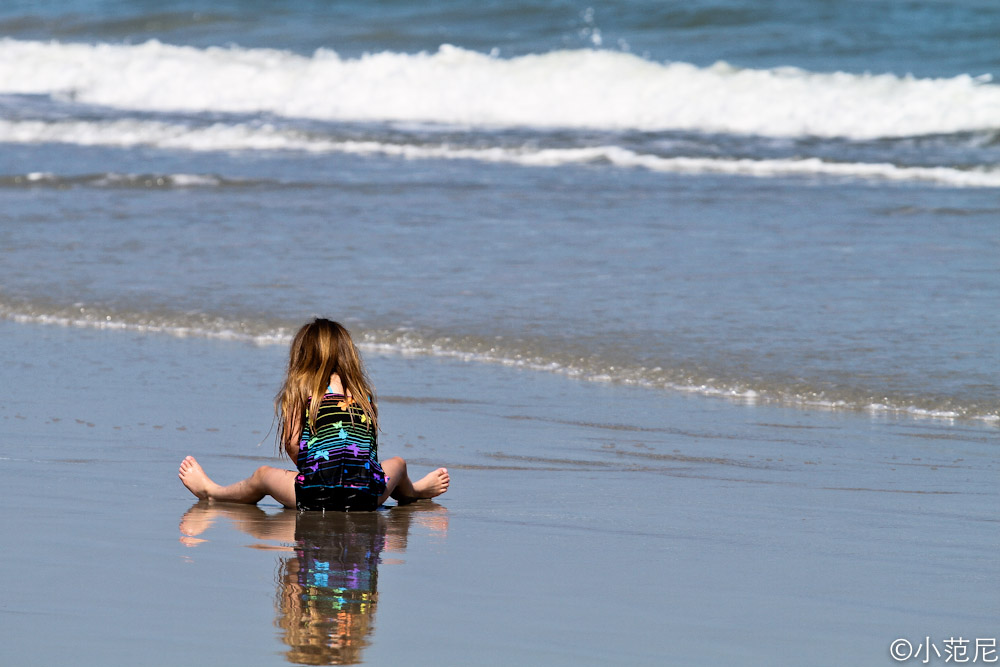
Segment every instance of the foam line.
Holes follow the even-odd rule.
[[[919,182],[958,187],[1000,188],[1000,169],[983,167],[970,168],[903,166],[886,163],[833,162],[815,158],[754,159],[745,158],[669,157],[643,153],[612,145],[565,148],[541,148],[531,145],[516,147],[468,147],[445,144],[413,144],[372,141],[340,141],[267,125],[233,124],[218,123],[196,128],[164,122],[127,119],[111,121],[0,121],[0,143],[65,143],[86,146],[108,146],[126,148],[141,146],[190,151],[289,150],[317,153],[341,153],[363,155],[382,155],[411,159],[469,160],[537,167],[553,167],[576,164],[600,164],[678,174],[721,174],[765,178],[795,176],[822,176],[903,182]]]
[[[440,357],[475,363],[497,364],[532,371],[555,373],[583,381],[606,382],[725,398],[746,403],[775,403],[799,407],[838,410],[862,410],[877,413],[898,413],[940,419],[964,419],[997,423],[1000,418],[995,406],[963,406],[946,399],[929,399],[918,406],[911,397],[882,396],[876,401],[862,387],[831,396],[819,388],[803,387],[798,380],[795,388],[778,384],[762,385],[736,379],[726,382],[691,375],[682,369],[647,368],[640,366],[607,365],[598,359],[565,360],[558,355],[558,345],[549,352],[499,346],[494,338],[480,340],[473,337],[451,336],[430,336],[410,330],[380,330],[356,331],[359,346],[367,353]],[[117,312],[78,304],[69,307],[0,301],[0,318],[27,324],[35,324],[248,342],[260,345],[288,345],[295,325],[269,322],[237,321],[202,314],[140,313]]]

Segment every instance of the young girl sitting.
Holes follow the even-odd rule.
[[[380,464],[377,455],[378,412],[374,400],[374,392],[348,330],[339,324],[325,319],[318,319],[301,328],[292,341],[287,376],[275,404],[280,424],[279,438],[283,450],[297,466],[297,472],[268,466],[259,467],[249,478],[228,486],[221,486],[210,479],[192,456],[186,457],[179,467],[179,478],[197,498],[251,504],[269,495],[286,507],[308,510],[371,511],[391,497],[402,504],[418,499],[435,497],[447,491],[450,480],[446,468],[439,468],[416,482],[410,480],[404,458],[393,457]]]

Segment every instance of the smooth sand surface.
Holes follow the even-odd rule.
[[[6,388],[0,403],[0,483],[3,515],[0,665],[330,664],[334,662],[506,665],[513,664],[890,665],[890,642],[997,637],[999,431],[995,426],[758,406],[582,382],[546,374],[444,360],[368,355],[384,417],[381,456],[403,455],[417,474],[444,464],[452,474],[451,490],[439,499],[363,517],[302,518],[266,500],[257,509],[197,503],[175,477],[182,456],[193,453],[216,481],[233,482],[272,458],[271,400],[281,378],[285,349],[228,342],[0,322]]]

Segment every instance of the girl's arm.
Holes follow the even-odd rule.
[[[299,451],[299,439],[302,432],[301,415],[290,423],[286,423],[283,434],[284,438],[283,445],[285,452],[293,463],[297,463]]]
[[[285,451],[288,456],[293,463],[296,463],[298,458],[299,450],[298,441],[289,443],[287,441],[285,444]]]

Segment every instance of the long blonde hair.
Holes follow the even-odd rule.
[[[275,400],[275,410],[281,426],[278,435],[281,450],[287,452],[287,445],[294,442],[300,437],[304,427],[303,416],[307,409],[310,431],[315,432],[317,416],[321,397],[325,394],[332,374],[336,373],[341,379],[348,403],[355,403],[361,410],[371,429],[377,433],[377,408],[375,402],[375,393],[358,352],[347,329],[338,323],[325,319],[317,319],[299,329],[292,342],[286,379]],[[310,401],[310,396],[318,399]]]

